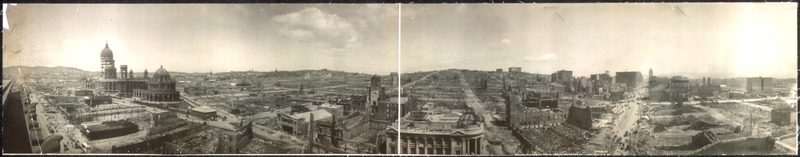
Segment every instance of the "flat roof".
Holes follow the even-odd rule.
[[[201,107],[197,107],[190,109],[193,111],[199,112],[206,113],[216,112],[217,111],[209,107],[205,106],[199,106]]]
[[[316,121],[334,116],[332,114],[325,110],[319,109],[321,110],[317,110],[306,112],[293,114],[292,117],[299,119],[302,118],[304,119],[304,122],[308,122],[310,119],[310,114],[313,113],[314,115],[314,120]]]

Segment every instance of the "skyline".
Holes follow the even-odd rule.
[[[99,72],[99,55],[107,39],[117,65],[126,65],[137,73],[147,69],[152,72],[162,64],[169,71],[187,72],[268,71],[278,70],[283,71],[324,69],[382,75],[398,71],[398,31],[401,31],[401,73],[448,69],[493,70],[499,68],[520,67],[527,73],[549,74],[562,69],[573,71],[577,77],[604,72],[639,71],[645,74],[651,67],[657,76],[718,77],[764,77],[796,78],[797,61],[795,3],[722,4],[702,3],[698,4],[656,3],[652,4],[533,4],[511,5],[483,4],[433,5],[402,5],[402,16],[396,4],[355,5],[305,4],[177,4],[91,4],[25,5],[7,6],[11,29],[4,29],[4,67],[19,65],[30,66],[64,66]],[[398,29],[398,16],[401,16],[402,31]],[[51,29],[56,24],[64,29]]]

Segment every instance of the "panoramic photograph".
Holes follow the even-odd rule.
[[[577,155],[647,155],[796,154],[797,66],[797,3],[621,4],[585,4],[487,5],[467,4],[445,5],[401,5],[401,70],[402,90],[409,102],[422,101],[418,105],[403,108],[399,128],[389,131],[400,133],[400,137],[389,142],[401,143],[389,153],[407,154],[542,155],[572,154]]]
[[[385,130],[393,121],[386,114],[388,98],[397,93],[392,83],[398,76],[398,6],[393,4],[328,5],[324,4],[51,4],[4,5],[8,26],[3,31],[3,152],[7,154],[85,154],[322,154],[376,154]]]
[[[242,154],[287,155],[327,154],[344,156],[354,154],[426,156],[595,155],[651,156],[657,155],[797,155],[797,3],[750,3],[450,4],[5,4],[3,8],[2,78],[3,154],[92,155],[141,154]]]

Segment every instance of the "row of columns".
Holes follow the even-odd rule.
[[[120,86],[120,94],[121,94],[125,96],[130,96],[134,94],[133,91],[135,89],[145,89],[145,88],[144,84],[126,83],[121,83]]]
[[[464,154],[462,155],[471,154],[481,154],[481,148],[482,146],[481,141],[482,137],[474,138],[448,138],[426,137],[408,137],[402,137],[402,140],[397,140],[396,144],[402,144],[400,154]],[[392,138],[388,137],[386,139],[386,147],[387,153],[391,154],[398,153],[396,145],[392,145]]]
[[[116,87],[117,82],[100,82],[101,85],[103,90],[109,91],[113,90],[117,90],[117,85]]]
[[[133,94],[136,97],[146,101],[178,101],[179,99],[179,95],[175,94],[153,94],[141,92],[137,92]]]
[[[148,89],[163,89],[161,90],[165,89],[174,90],[175,88],[175,84],[150,84],[149,86],[148,84]]]

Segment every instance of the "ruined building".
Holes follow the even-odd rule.
[[[674,76],[670,81],[668,88],[670,96],[670,100],[672,104],[684,104],[682,103],[688,101],[689,96],[688,95],[690,89],[689,88],[689,82],[686,78],[678,76]]]
[[[101,70],[103,71],[102,76],[99,80],[94,81],[93,85],[87,85],[84,87],[95,87],[95,92],[99,95],[112,95],[126,97],[133,97],[140,101],[163,104],[161,103],[178,103],[181,101],[179,92],[175,90],[176,81],[172,80],[168,72],[162,67],[157,70],[152,79],[148,78],[148,73],[146,69],[145,70],[142,77],[134,77],[133,70],[129,70],[127,65],[120,65],[120,74],[118,78],[115,62],[113,54],[107,43],[105,47],[101,52]]]
[[[252,122],[245,123],[247,124],[242,123],[243,126],[239,127],[236,131],[222,131],[218,136],[218,142],[217,147],[215,153],[218,154],[236,154],[240,153],[240,149],[242,149],[248,145],[254,136],[252,128]]]
[[[559,125],[564,122],[566,115],[558,106],[558,101],[557,94],[555,94],[555,98],[551,97],[547,98],[540,96],[535,93],[526,91],[524,87],[519,85],[517,89],[509,88],[504,93],[506,104],[506,122],[509,126],[509,128],[536,128],[557,125]],[[528,97],[530,95],[537,95],[537,96]],[[529,99],[525,99],[527,96]]]

